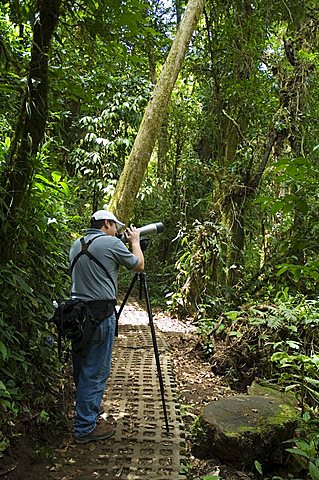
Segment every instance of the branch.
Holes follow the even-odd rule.
[[[223,115],[227,118],[233,123],[237,130],[239,135],[243,142],[249,145],[249,141],[244,137],[243,133],[242,133],[239,125],[234,118],[230,117],[224,109],[222,109],[222,111]]]
[[[268,142],[266,146],[265,152],[260,164],[257,172],[253,178],[249,187],[252,194],[255,191],[259,184],[262,176],[267,165],[272,149],[276,142],[278,138],[278,133],[277,131],[273,131],[269,133]]]
[[[0,476],[3,476],[8,474],[15,470],[18,464],[18,461],[17,463],[8,469],[4,471],[2,471],[0,472]]]

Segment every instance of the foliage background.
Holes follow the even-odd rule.
[[[165,223],[165,232],[152,240],[146,255],[153,301],[181,317],[191,317],[197,325],[200,342],[207,354],[213,355],[217,342],[231,341],[232,352],[255,339],[250,354],[256,357],[262,348],[268,363],[265,370],[251,369],[249,380],[258,374],[286,385],[296,384],[303,400],[315,406],[317,397],[318,363],[315,354],[317,343],[318,231],[318,10],[314,1],[221,1],[207,2],[182,69],[137,201],[132,222],[138,226],[157,221]],[[21,114],[29,114],[24,100],[27,91],[33,35],[37,21],[37,2],[25,0],[21,2],[2,2],[0,9],[1,38],[0,129],[0,190],[1,252],[0,281],[2,289],[0,323],[0,416],[3,425],[1,449],[5,450],[22,418],[59,414],[54,410],[56,389],[62,380],[55,350],[49,346],[47,337],[55,335],[51,325],[52,301],[68,295],[69,282],[67,256],[70,242],[84,231],[92,212],[108,203],[133,143],[144,111],[176,30],[185,2],[128,1],[124,2],[94,1],[60,2],[59,18],[50,43],[48,77],[48,111],[43,138],[30,161],[31,169],[25,187],[23,202],[11,219],[6,179],[17,167],[11,161]],[[237,372],[230,381],[238,384]],[[305,364],[311,373],[305,375]]]

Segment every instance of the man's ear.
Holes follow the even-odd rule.
[[[109,228],[108,221],[109,220],[105,220],[104,223],[105,228],[108,229]]]

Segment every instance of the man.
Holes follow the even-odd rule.
[[[69,257],[71,266],[73,263],[71,298],[88,301],[93,314],[101,320],[84,352],[75,353],[76,345],[73,345],[73,374],[76,387],[76,417],[74,425],[74,435],[76,443],[87,443],[93,441],[102,440],[113,435],[114,431],[113,426],[102,419],[99,414],[106,381],[110,374],[112,350],[116,326],[116,319],[114,311],[114,306],[117,295],[117,282],[119,266],[122,265],[134,272],[141,272],[144,268],[144,258],[140,245],[140,238],[139,231],[134,227],[126,228],[125,233],[131,252],[117,236],[118,228],[125,226],[110,211],[100,210],[93,214],[90,226],[83,240],[78,239],[72,245]],[[76,257],[90,240],[92,240],[87,249],[88,254],[81,254],[73,265]]]

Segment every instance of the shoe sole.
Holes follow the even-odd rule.
[[[80,444],[86,444],[92,442],[101,441],[107,439],[111,437],[115,434],[115,431],[113,431],[100,437],[96,437],[95,439],[94,437],[88,438],[82,437],[76,438],[75,436],[75,443]]]

